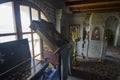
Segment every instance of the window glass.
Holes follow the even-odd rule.
[[[41,52],[40,47],[40,38],[35,32],[33,35],[34,47],[34,54],[35,56],[41,53],[40,50]],[[38,11],[35,9],[33,8],[31,9],[32,13],[32,20],[39,20],[39,18]]]
[[[16,36],[14,35],[10,36],[1,36],[0,39],[0,44],[2,42],[6,42],[16,40]]]
[[[35,59],[40,60],[42,59],[41,56],[42,55],[39,55],[35,57]]]
[[[21,20],[22,28],[23,38],[27,38],[28,39],[30,48],[31,54],[32,57],[36,56],[38,57],[35,58],[41,59],[40,58],[41,49],[40,46],[41,48],[40,40],[40,36],[37,35],[37,33],[35,33],[31,30],[29,26],[30,26],[31,18],[33,19],[31,20],[39,20],[39,13],[37,9],[32,8],[28,6],[25,6],[21,5],[20,8],[20,12]],[[42,19],[46,20],[47,22],[47,19],[43,13],[40,14],[42,15],[40,15]],[[24,32],[30,32],[28,34],[24,34]],[[33,34],[33,38],[32,36]],[[36,55],[40,55],[38,56]],[[33,55],[34,53],[34,56]]]
[[[32,9],[32,20],[39,20],[38,11],[37,10],[32,8],[31,11]]]
[[[43,20],[48,21],[46,17],[42,11],[41,14],[41,19],[45,19]]]
[[[31,56],[33,56],[32,51],[32,45],[31,34],[23,34],[23,38],[26,39],[27,38],[29,43],[30,53],[31,51]]]
[[[21,18],[22,30],[24,32],[30,32],[31,30],[29,26],[30,26],[30,10],[28,6],[20,6],[20,14]]]
[[[13,11],[12,2],[8,2],[6,3],[0,4],[0,34],[8,33],[12,33],[16,32],[14,25],[14,21],[13,16],[14,18],[13,14]]]
[[[41,53],[40,50],[41,52],[40,48],[41,50],[40,45],[40,36],[39,38],[38,34],[34,33],[33,35],[34,39],[33,38],[34,42],[34,49],[35,53],[34,51],[35,55],[37,55]]]

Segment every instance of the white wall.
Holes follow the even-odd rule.
[[[119,20],[120,20],[119,17],[119,15],[120,13],[92,13],[92,16],[91,14],[89,24],[90,28],[90,32],[89,37],[90,35],[89,40],[90,40],[88,52],[88,57],[99,58],[101,58],[102,52],[104,51],[102,51],[104,44],[103,45],[104,41],[104,32],[106,21],[110,16],[114,16],[115,17]],[[99,41],[97,41],[91,40],[92,30],[93,32],[94,27],[97,27],[95,26],[100,26],[101,33],[100,37],[101,37]],[[119,32],[117,31],[115,32],[117,33],[116,37],[118,37],[118,35],[120,35],[120,32],[119,34],[120,31]],[[115,37],[116,41],[117,43],[118,41],[118,39],[116,38]],[[117,26],[120,27],[120,25]]]
[[[65,33],[65,35],[69,36],[69,28],[70,26],[69,25],[71,25],[71,24],[80,24],[80,37],[81,37],[81,41],[83,40],[83,27],[84,27],[84,22],[85,22],[86,14],[66,14],[62,16],[62,20],[64,20],[63,24],[66,26],[64,27],[66,30],[67,33]],[[79,50],[77,50],[77,55],[81,55],[79,51],[81,50],[82,47],[78,47],[77,49],[79,49]],[[69,40],[69,37],[68,37]],[[64,19],[63,19],[64,18]],[[66,28],[65,27],[66,27]],[[78,44],[77,45],[78,45]],[[81,45],[81,44],[80,45]]]
[[[83,36],[83,31],[84,23],[86,16],[86,14],[81,14],[83,13],[79,14],[81,13],[77,14],[71,14],[65,15],[66,24],[65,24],[67,28],[68,29],[69,29],[69,25],[72,24],[80,24],[80,34],[81,38],[83,38],[82,34]]]
[[[102,32],[101,37],[101,41],[102,41],[104,36],[103,37],[104,33],[105,23],[108,17],[113,16],[115,16],[119,21],[119,26],[118,24],[119,30],[117,31],[117,35],[116,42],[118,45],[118,41],[119,39],[120,40],[119,38],[118,40],[118,34],[119,36],[120,34],[120,16],[119,18],[120,14],[120,13],[116,13],[118,12],[114,13],[92,13],[92,15],[90,17],[89,23],[90,31],[89,40],[91,40],[92,29],[98,25],[102,27],[101,30],[102,30],[101,34]],[[65,26],[61,28],[65,29],[64,28],[66,29],[65,35],[69,36],[67,35],[69,35],[68,31],[70,23],[71,24],[80,24],[80,34],[83,39],[83,31],[84,23],[86,18],[86,14],[80,13],[78,14],[64,14],[62,17],[62,24]],[[95,57],[94,55],[96,55],[98,59],[101,55],[101,52],[98,53],[100,54],[93,54],[92,57],[94,56]],[[100,46],[103,46],[101,44],[102,42],[97,42],[100,43]],[[91,48],[94,49],[96,48]],[[101,51],[100,48],[99,50]],[[97,43],[96,41],[95,43]],[[97,45],[99,46],[99,44]],[[97,51],[95,52],[97,53]]]
[[[119,17],[120,16],[120,13],[117,13],[117,12],[116,13],[92,13],[92,15],[91,15],[91,19],[89,23],[90,25],[89,25],[91,29],[91,31],[96,25],[101,25],[102,26],[105,27],[106,21],[110,16],[113,16],[116,17],[119,20],[119,24],[118,24],[117,28],[120,27],[120,17]],[[116,34],[116,37],[115,37],[115,43],[114,44],[116,47],[119,41],[118,41],[118,36],[120,35],[120,31],[116,31],[115,35]],[[92,34],[92,32],[90,32],[90,38],[91,38],[91,34]],[[114,28],[114,27],[113,27]],[[115,44],[116,44],[116,45]]]

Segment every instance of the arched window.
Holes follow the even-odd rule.
[[[40,59],[41,55],[40,57],[42,51],[41,50],[42,44],[40,43],[42,43],[40,38],[34,31],[29,28],[31,27],[29,27],[32,20],[36,20],[43,19],[47,21],[47,19],[45,15],[39,8],[32,4],[26,1],[17,1],[17,0],[15,1],[11,0],[11,2],[7,2],[0,4],[0,43],[3,42],[5,42],[19,39],[23,39],[27,38],[28,39],[31,53],[31,56],[36,58],[39,59]],[[15,21],[16,20],[18,21]]]
[[[41,50],[41,45],[42,45],[40,40],[41,40],[39,36],[36,34],[38,33],[36,33],[29,28],[31,27],[29,27],[32,20],[36,20],[43,19],[47,21],[47,19],[45,15],[46,14],[42,14],[44,13],[40,10],[31,6],[27,5],[20,5],[20,16],[21,22],[22,32],[23,38],[28,38],[29,42],[30,49],[32,57],[37,57],[35,58],[40,59],[41,56],[40,55],[42,51]]]
[[[42,11],[41,13],[41,19],[43,19],[47,21],[48,21],[48,20],[44,13]]]

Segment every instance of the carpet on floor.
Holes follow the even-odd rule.
[[[118,76],[120,76],[120,61],[113,61],[109,60],[105,60],[101,62],[95,61],[80,61],[76,63],[78,64],[73,65],[72,71],[72,75],[77,77],[81,79],[88,80],[117,80]]]

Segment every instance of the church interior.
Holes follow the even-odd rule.
[[[0,0],[0,80],[120,80],[120,0]]]

